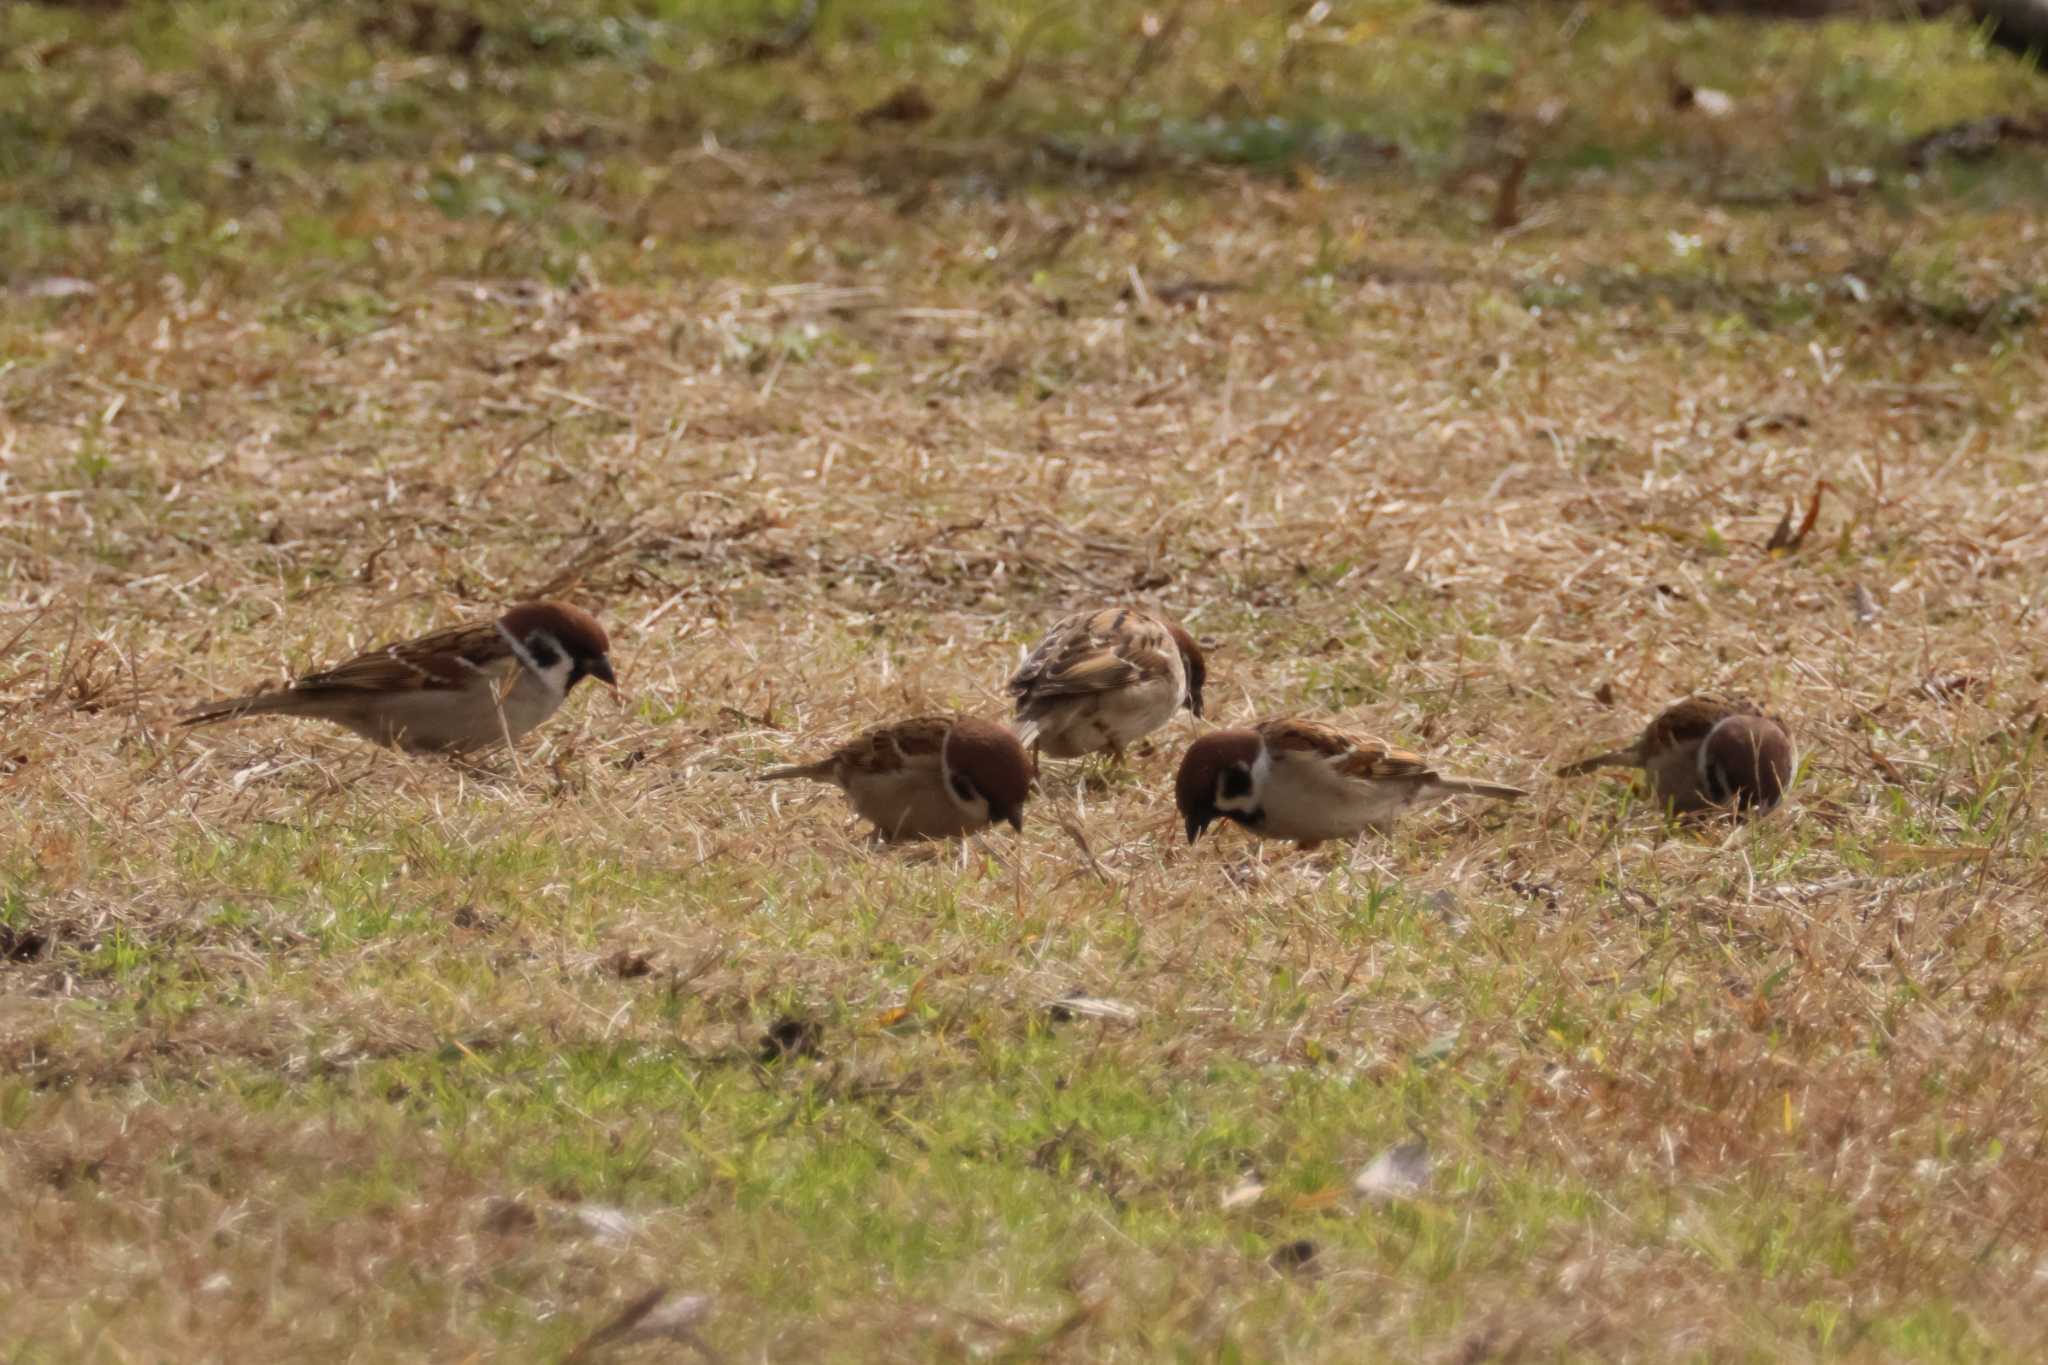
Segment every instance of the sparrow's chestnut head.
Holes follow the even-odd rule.
[[[1264,754],[1259,734],[1248,729],[1214,731],[1194,741],[1183,756],[1176,779],[1176,800],[1191,845],[1218,818],[1230,818],[1249,825],[1258,822],[1260,769]]]
[[[1182,660],[1186,681],[1185,707],[1198,719],[1203,718],[1203,689],[1206,679],[1206,663],[1204,653],[1195,639],[1177,623],[1166,620],[1165,624],[1177,646]]]
[[[1795,766],[1794,749],[1784,729],[1767,717],[1739,714],[1726,717],[1713,726],[1700,748],[1698,758],[1702,792],[1713,805],[1766,811],[1777,805],[1791,781]]]
[[[964,717],[955,722],[945,742],[942,756],[948,779],[963,801],[986,800],[990,822],[1005,821],[1021,834],[1023,827],[1023,811],[1032,781],[1032,764],[1019,738],[1004,726],[984,720]]]
[[[526,655],[524,661],[543,674],[553,674],[566,663],[566,671],[561,685],[564,693],[587,675],[616,688],[616,678],[609,656],[609,639],[601,624],[587,612],[567,603],[533,602],[514,606],[499,620],[502,628]]]

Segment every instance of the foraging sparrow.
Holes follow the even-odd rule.
[[[1792,780],[1796,765],[1795,750],[1785,726],[1750,702],[1697,696],[1674,703],[1653,720],[1633,744],[1572,763],[1558,770],[1558,776],[1576,776],[1607,766],[1637,767],[1647,772],[1656,801],[1680,815],[1716,808],[1768,810],[1778,803]]]
[[[1069,616],[1056,624],[1007,684],[1015,701],[1021,739],[1034,749],[1061,760],[1106,750],[1121,762],[1124,747],[1167,724],[1183,704],[1199,720],[1206,672],[1204,653],[1184,628],[1165,617],[1128,607],[1106,607]]]
[[[1349,839],[1368,829],[1387,832],[1399,814],[1463,794],[1506,799],[1529,795],[1517,787],[1437,774],[1421,757],[1374,739],[1302,719],[1273,719],[1251,728],[1216,731],[1198,738],[1185,753],[1177,776],[1176,797],[1191,844],[1215,820],[1227,817],[1259,836],[1293,840],[1306,849],[1328,839]]]
[[[562,603],[538,602],[515,605],[496,621],[466,624],[368,651],[333,668],[299,678],[286,687],[208,703],[185,714],[180,724],[197,725],[270,713],[332,721],[369,740],[409,751],[464,754],[519,739],[554,714],[576,683],[587,675],[616,687],[606,632],[594,618],[579,608]]]
[[[862,734],[817,762],[778,768],[760,775],[760,781],[806,778],[833,783],[845,792],[858,814],[873,823],[880,838],[887,840],[953,837],[976,832],[996,821],[1006,821],[1021,833],[1032,774],[1029,759],[1016,737],[1003,726],[980,719],[923,717],[883,725]]]

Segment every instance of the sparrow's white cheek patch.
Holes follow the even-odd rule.
[[[501,621],[496,628],[499,634],[521,665],[535,674],[541,674],[545,671],[535,660],[524,642],[507,629]]]
[[[500,626],[500,633],[510,646],[515,656],[527,671],[546,683],[551,691],[559,695],[566,691],[574,665],[559,641],[546,631],[534,630],[522,641]]]
[[[1261,749],[1252,765],[1234,764],[1219,778],[1217,805],[1219,811],[1254,814],[1262,808],[1261,798],[1272,771],[1271,753]]]
[[[1241,765],[1232,765],[1219,776],[1215,804],[1218,811],[1245,813],[1258,808],[1257,785],[1253,771]]]
[[[1709,802],[1716,805],[1726,805],[1733,794],[1734,780],[1720,765],[1712,760],[1706,744],[1702,744],[1697,762],[1703,792]]]
[[[986,822],[989,814],[988,804],[971,781],[964,774],[948,772],[946,785],[952,797],[959,806],[972,820]]]
[[[562,655],[543,633],[534,633],[526,643],[525,656],[535,670],[544,673],[555,668],[562,659]]]

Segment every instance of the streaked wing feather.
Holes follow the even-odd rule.
[[[1034,690],[1042,694],[1064,694],[1100,692],[1127,684],[1139,675],[1139,669],[1131,661],[1107,649],[1098,648],[1085,652],[1076,652],[1062,658],[1055,667],[1042,676]]]
[[[855,771],[874,774],[896,771],[920,758],[935,758],[942,753],[950,722],[940,718],[918,718],[879,727],[860,735],[839,750],[835,757]]]
[[[1642,744],[1643,752],[1653,753],[1681,744],[1702,741],[1716,724],[1731,715],[1762,715],[1761,711],[1751,703],[1707,697],[1691,697],[1670,706],[1650,723]]]
[[[1061,621],[1031,654],[1011,680],[1010,691],[1021,700],[1059,696],[1090,695],[1126,687],[1169,671],[1176,644],[1162,625],[1144,613],[1124,608],[1108,608]]]
[[[1382,745],[1372,741],[1365,741],[1349,756],[1338,763],[1338,770],[1355,780],[1388,781],[1408,779],[1423,780],[1436,777],[1435,771],[1423,758],[1411,752]]]
[[[363,653],[332,668],[304,676],[291,684],[295,691],[359,691],[382,692],[411,688],[426,690],[460,690],[474,685],[478,674],[500,674],[514,663],[513,655],[495,625],[470,623]]]
[[[1277,752],[1291,751],[1318,754],[1330,760],[1334,768],[1349,779],[1364,781],[1388,781],[1404,779],[1425,779],[1435,775],[1428,763],[1412,752],[1395,748],[1371,737],[1304,720],[1269,721],[1257,727],[1269,748]]]

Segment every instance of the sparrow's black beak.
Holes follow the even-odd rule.
[[[1185,824],[1188,841],[1192,846],[1216,816],[1191,813],[1186,816]]]
[[[585,667],[587,674],[616,689],[617,683],[613,668],[607,656],[599,655],[587,663]]]
[[[996,817],[1009,823],[1017,833],[1022,834],[1024,826],[1022,807],[1014,807]]]

